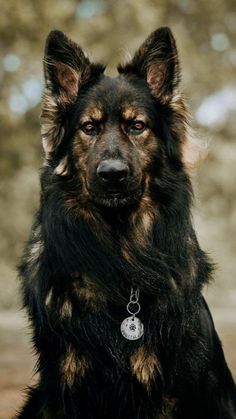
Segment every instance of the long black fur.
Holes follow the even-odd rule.
[[[144,247],[132,236],[136,226],[131,226],[131,216],[141,208],[138,198],[130,205],[106,206],[82,201],[83,189],[77,175],[73,146],[78,121],[84,109],[98,91],[102,101],[106,95],[107,113],[112,112],[112,106],[119,108],[119,99],[116,86],[104,76],[102,67],[97,67],[97,76],[89,75],[79,91],[78,98],[61,104],[60,89],[51,88],[52,95],[57,94],[57,104],[62,107],[56,123],[59,135],[62,124],[65,128],[59,146],[52,150],[41,173],[41,200],[32,231],[20,268],[24,305],[27,309],[33,329],[33,342],[38,357],[37,370],[39,374],[38,384],[29,391],[26,404],[18,415],[18,419],[44,418],[123,419],[236,419],[235,386],[229,370],[208,308],[201,293],[203,285],[210,280],[212,269],[207,257],[199,246],[191,221],[192,186],[181,157],[179,131],[171,127],[185,122],[164,100],[174,89],[179,77],[174,80],[178,65],[173,64],[174,57],[168,57],[170,81],[159,97],[149,93],[146,81],[148,64],[139,65],[139,52],[131,64],[119,68],[120,73],[126,77],[130,89],[135,89],[154,124],[152,130],[161,141],[146,171],[151,180],[149,194],[151,205],[159,210],[148,234]],[[131,286],[139,287],[141,311],[139,315],[144,325],[145,335],[138,341],[126,341],[120,333],[120,324],[126,316],[126,305],[129,300]],[[131,368],[130,357],[142,347],[149,354],[155,354],[155,372],[142,382]],[[106,303],[93,309],[87,300],[73,291],[75,287],[85,286],[85,277],[90,279],[98,298],[105,297]],[[74,368],[83,357],[88,358],[88,367],[85,372],[80,368],[73,373],[73,383],[69,383],[62,366],[72,349],[75,357],[70,368]],[[87,218],[65,206],[65,197],[69,194],[79,196],[80,207],[93,214],[92,218]],[[58,48],[58,38],[65,43],[70,42],[58,32],[53,32],[53,45],[48,40],[47,51],[51,48],[50,59],[55,58]],[[54,171],[60,161],[67,154],[69,171],[65,176],[57,176]],[[65,58],[59,50],[57,60],[67,60],[70,66],[76,68],[84,57],[79,52],[79,61],[74,63],[70,56],[74,52],[69,49]],[[154,58],[157,64],[172,52],[167,47]],[[155,35],[163,43],[171,33],[165,28]],[[50,69],[50,86],[57,81],[55,72]],[[148,62],[153,59],[153,39],[149,46]],[[70,309],[62,315],[64,300],[69,301]],[[130,256],[125,256],[124,247]],[[171,49],[174,42],[171,36]],[[140,367],[149,369],[146,364]]]

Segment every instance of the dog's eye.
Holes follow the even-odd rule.
[[[143,132],[145,130],[146,126],[144,122],[142,121],[135,121],[130,125],[129,130],[135,134],[139,134]]]
[[[81,127],[84,132],[88,135],[95,135],[97,133],[97,129],[96,125],[92,122],[87,122],[83,124],[82,127]]]

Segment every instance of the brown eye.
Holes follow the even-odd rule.
[[[135,134],[139,134],[143,132],[145,130],[146,126],[144,122],[142,121],[135,121],[130,125],[129,130]]]
[[[97,132],[97,128],[93,122],[87,122],[82,125],[82,130],[86,133],[84,134],[91,135],[95,135]]]

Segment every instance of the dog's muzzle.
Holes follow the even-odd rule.
[[[117,159],[108,159],[100,162],[97,168],[97,176],[100,184],[105,191],[109,194],[118,193],[122,191],[125,186],[129,173],[129,169],[128,165],[121,160]]]

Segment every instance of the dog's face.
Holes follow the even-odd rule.
[[[81,202],[92,202],[102,206],[114,207],[136,204],[160,182],[162,169],[179,170],[183,164],[183,146],[186,142],[186,127],[185,110],[182,98],[177,90],[179,78],[178,59],[174,39],[169,29],[161,28],[152,34],[139,49],[130,63],[118,67],[119,76],[113,79],[103,75],[104,69],[101,65],[91,63],[80,48],[59,31],[52,31],[47,40],[45,56],[45,71],[46,87],[42,113],[42,135],[47,162],[53,169],[53,176],[58,176],[66,181],[72,176],[74,180],[73,193],[81,196]]]
[[[146,86],[137,86],[122,77],[114,79],[103,77],[89,89],[77,108],[77,127],[73,142],[72,152],[74,161],[83,184],[91,199],[100,205],[115,206],[132,204],[139,200],[144,190],[149,170],[158,148],[158,142],[153,130],[155,125],[154,116],[150,111],[153,105],[153,100]]]

